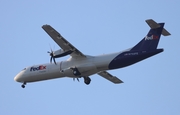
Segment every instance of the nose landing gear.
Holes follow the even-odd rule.
[[[22,82],[24,83],[20,86],[23,88],[25,88],[26,82]]]

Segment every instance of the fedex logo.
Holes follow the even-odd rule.
[[[41,65],[38,67],[32,67],[31,66],[30,71],[37,71],[46,69],[46,66]]]
[[[151,36],[147,36],[146,35],[145,40],[152,40],[160,38],[156,35],[152,35]]]

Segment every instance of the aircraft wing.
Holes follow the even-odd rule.
[[[123,83],[123,81],[122,81],[118,78],[116,76],[112,76],[111,74],[106,71],[101,71],[97,73],[97,74],[110,81],[116,84],[121,83]]]
[[[60,33],[57,32],[54,28],[49,25],[43,25],[42,27],[51,38],[65,51],[73,50],[72,51],[74,52],[69,55],[74,56],[76,56],[87,57],[82,53],[70,43],[64,38],[62,37]]]

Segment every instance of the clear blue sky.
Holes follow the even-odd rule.
[[[128,0],[91,0],[87,1],[79,0],[46,0],[31,1],[23,0],[1,0],[0,15],[1,13],[0,26],[0,52],[1,56],[0,65],[0,114],[3,115],[47,115],[51,114],[72,115],[134,115],[179,115],[180,113],[180,52],[179,47],[180,41],[179,28],[180,24],[179,7],[180,2],[176,0],[171,1],[167,0],[136,0],[132,1]],[[166,22],[165,27],[172,35],[168,37],[162,36],[158,47],[166,49],[164,52],[134,65],[121,69],[110,71],[109,72],[124,81],[124,84],[116,85],[96,75],[91,76],[92,81],[89,86],[85,85],[82,78],[79,83],[68,78],[57,79],[27,84],[25,89],[20,88],[21,84],[14,81],[14,76],[25,67],[36,64],[49,63],[49,56],[46,52],[50,50],[49,43],[54,50],[60,47],[45,33],[41,27],[44,24],[49,24],[59,31],[64,37],[85,54],[95,55],[120,51],[131,47],[140,41],[146,35],[149,30],[148,26],[144,21],[151,18],[158,22]],[[57,60],[59,61],[69,58],[65,57]]]

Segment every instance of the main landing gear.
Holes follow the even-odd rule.
[[[88,77],[84,77],[84,83],[87,85],[89,85],[91,81],[92,80]]]
[[[20,86],[23,88],[25,88],[26,82],[22,82],[24,83]]]
[[[81,74],[77,68],[75,66],[74,68],[70,68],[75,76],[81,76]],[[89,85],[91,81],[92,80],[88,77],[83,77],[84,79],[84,83],[87,85]],[[79,81],[78,77],[77,80]],[[75,80],[74,77],[73,80]]]
[[[84,79],[84,83],[87,85],[89,85],[91,81],[92,80],[88,77],[83,77]],[[78,82],[79,82],[79,78],[76,78]],[[73,78],[73,81],[75,81],[75,78]]]

